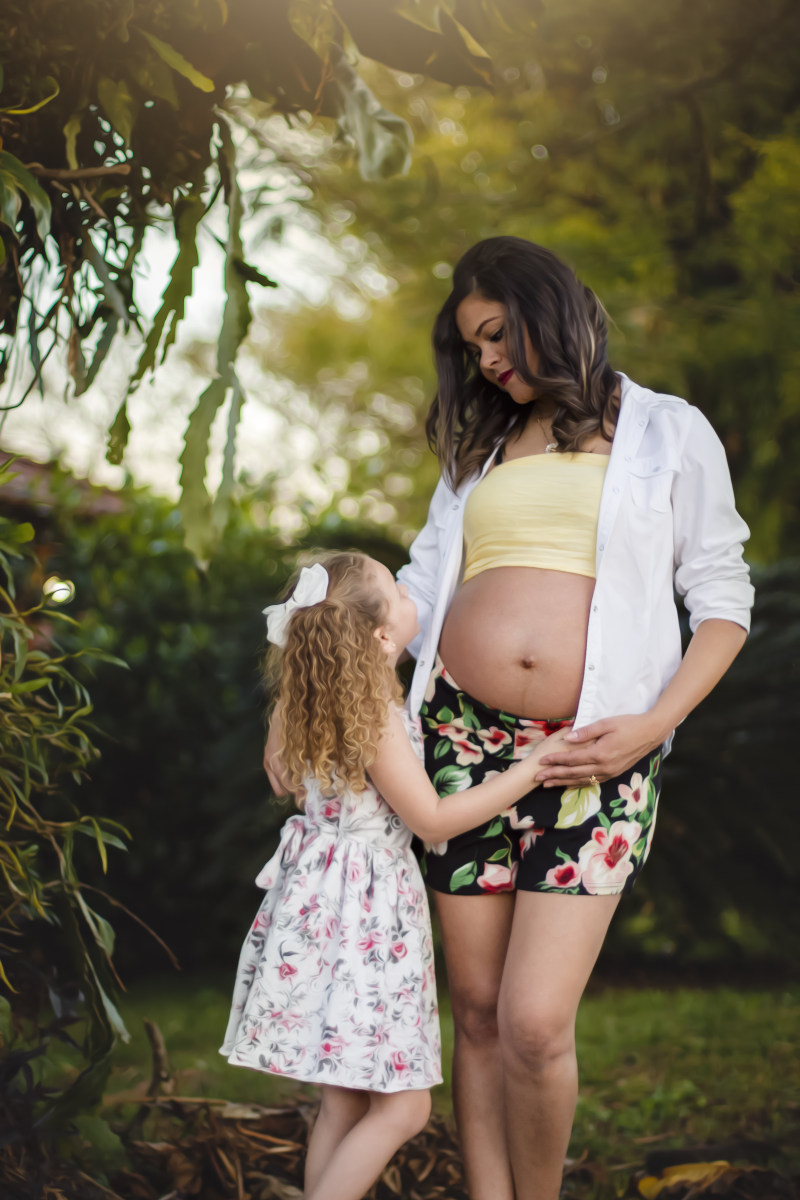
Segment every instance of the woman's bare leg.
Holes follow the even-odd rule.
[[[341,1140],[312,1187],[306,1186],[305,1200],[361,1200],[401,1145],[423,1129],[430,1114],[431,1101],[429,1091],[409,1091],[389,1094],[368,1093],[369,1105],[366,1112]]]
[[[366,1113],[369,1107],[369,1093],[362,1090],[323,1085],[320,1109],[309,1139],[304,1172],[304,1189],[307,1194],[313,1190],[336,1149],[344,1138]]]
[[[577,1066],[575,1054],[574,1026],[578,1004],[601,947],[620,896],[573,896],[550,893],[517,892],[513,922],[498,1006],[498,1016],[505,1084],[506,1121],[516,1200],[557,1200],[577,1097]]]
[[[455,1030],[453,1069],[453,1102],[470,1200],[513,1200],[514,1192],[506,1137],[503,1075],[497,1023],[497,1005],[514,908],[514,897],[511,893],[476,896],[435,894],[444,947]]]

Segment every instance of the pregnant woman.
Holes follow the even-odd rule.
[[[553,253],[517,237],[496,237],[477,244],[460,261],[433,333],[439,386],[426,426],[443,471],[426,522],[399,577],[417,603],[422,633],[410,649],[418,656],[410,694],[411,711],[421,711],[428,773],[441,794],[462,790],[501,770],[568,720],[576,722],[567,744],[542,758],[541,788],[498,820],[425,850],[427,882],[436,895],[455,1020],[454,1103],[472,1200],[556,1200],[578,1092],[574,1029],[576,1009],[621,894],[630,890],[650,850],[660,789],[661,763],[675,727],[719,681],[745,641],[753,595],[741,548],[749,530],[736,513],[724,449],[702,413],[677,397],[650,392],[610,369],[605,321],[599,301]],[[683,659],[674,589],[686,601],[693,635]]]

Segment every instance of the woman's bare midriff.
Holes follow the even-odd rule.
[[[464,691],[491,707],[525,717],[549,720],[576,714],[583,676],[589,613],[595,580],[586,576],[531,567],[499,567],[482,572],[464,584],[456,594],[445,621],[438,649],[447,670]]]

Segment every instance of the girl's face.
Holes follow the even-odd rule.
[[[371,581],[384,600],[386,615],[383,623],[375,632],[389,656],[395,661],[408,644],[419,632],[419,627],[416,604],[410,597],[406,585],[398,583],[384,564],[371,560]]]
[[[481,372],[487,380],[506,392],[514,402],[523,405],[534,399],[534,389],[515,372],[508,354],[506,331],[506,306],[500,302],[487,299],[476,291],[463,299],[456,310],[456,323],[465,346],[478,364]],[[534,375],[539,372],[539,356],[532,345],[526,328],[524,332],[527,365]]]

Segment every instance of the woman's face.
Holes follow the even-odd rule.
[[[485,298],[482,294],[475,292],[466,297],[459,305],[456,311],[456,321],[459,332],[469,353],[473,356],[485,378],[506,392],[513,401],[521,405],[530,402],[534,397],[534,389],[514,371],[508,353],[506,327],[506,308],[503,303]],[[539,369],[539,356],[530,341],[527,330],[524,330],[527,365],[533,374],[537,374]]]

